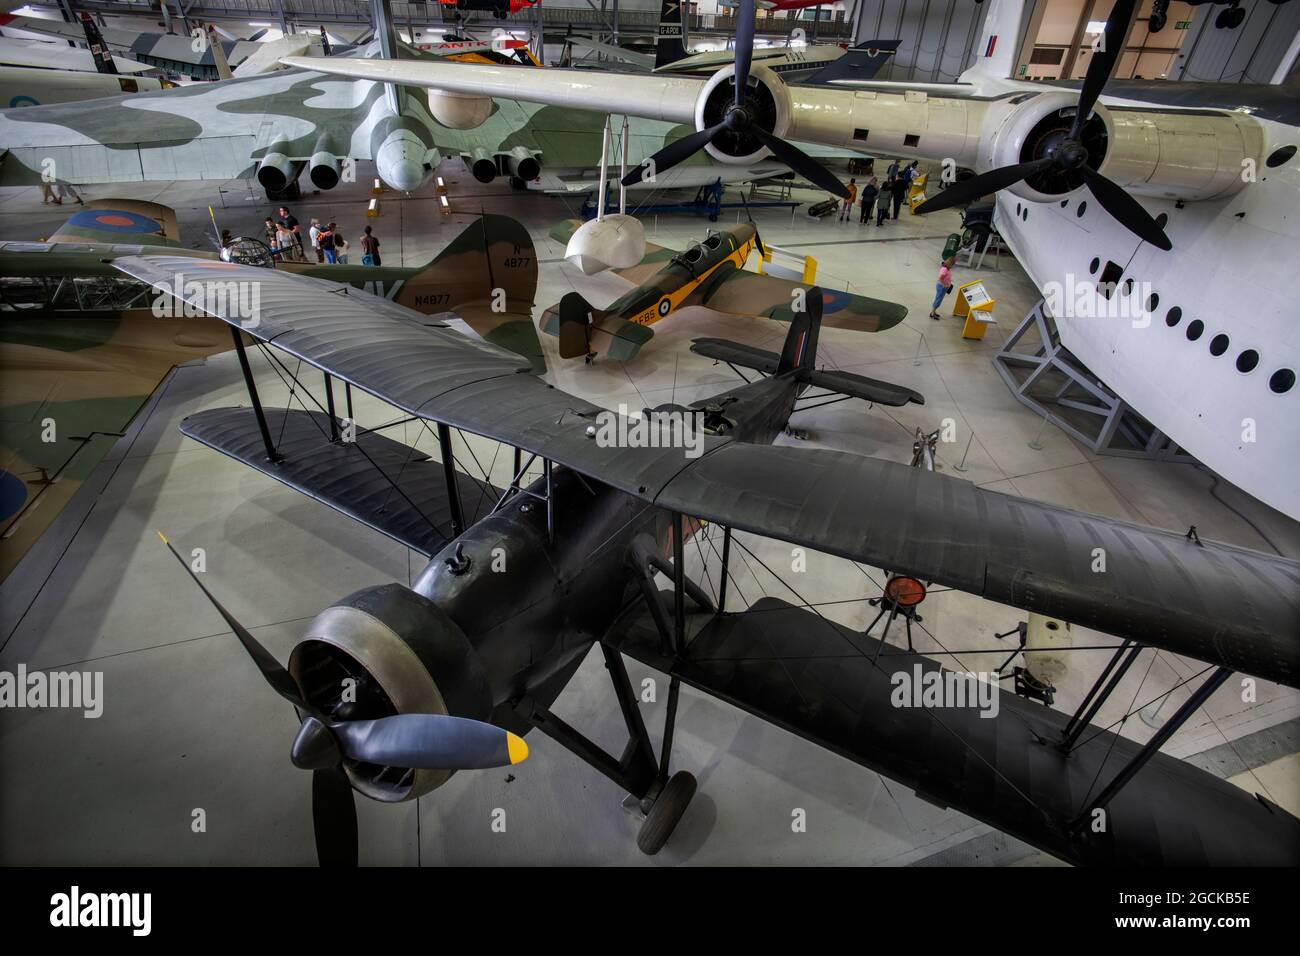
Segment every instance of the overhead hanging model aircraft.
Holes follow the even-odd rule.
[[[788,83],[823,84],[838,79],[871,79],[885,65],[900,45],[900,40],[868,40],[851,47],[835,43],[777,46],[755,49],[752,58]],[[735,54],[730,50],[691,52],[685,46],[687,10],[678,0],[662,0],[654,55],[644,54],[578,35],[565,36],[566,44],[602,54],[606,59],[576,66],[606,68],[621,63],[617,68],[634,71],[649,70],[657,73],[712,74],[720,67],[733,62]]]
[[[437,0],[443,6],[448,6],[464,11],[489,12],[498,19],[504,19],[509,16],[536,5],[541,0]]]
[[[753,223],[742,223],[711,234],[680,252],[646,242],[644,257],[636,265],[611,271],[636,287],[604,309],[596,310],[577,292],[566,293],[560,303],[547,309],[540,320],[542,331],[559,337],[560,356],[564,358],[582,357],[590,364],[599,353],[619,361],[628,361],[655,335],[651,326],[683,308],[698,306],[720,312],[790,322],[793,318],[799,284],[778,276],[744,271],[751,253],[764,254],[761,237]],[[897,304],[848,292],[819,289],[822,326],[861,332],[880,332],[898,325],[906,317],[907,309]],[[552,238],[567,243],[582,222],[567,219],[551,231]]]
[[[737,60],[708,78],[603,73],[596,84],[585,71],[549,70],[522,84],[499,68],[337,58],[325,68],[329,73],[423,86],[447,94],[501,97],[693,124],[697,132],[667,145],[628,177],[659,176],[701,149],[722,163],[747,164],[774,156],[820,187],[844,196],[844,185],[790,141],[935,160],[948,169],[971,168],[982,174],[946,188],[920,208],[927,212],[996,191],[995,226],[1040,289],[1072,303],[1054,318],[1062,349],[1041,363],[1045,371],[1082,363],[1123,407],[1134,410],[1170,441],[1237,486],[1289,516],[1300,518],[1300,483],[1291,479],[1300,433],[1296,377],[1300,354],[1288,276],[1300,230],[1300,114],[1295,97],[1279,87],[1128,82],[1105,96],[1136,1],[1118,0],[1105,29],[1106,48],[1092,57],[1080,92],[1010,79],[1023,6],[1020,0],[990,0],[974,65],[954,84],[842,80],[827,87],[793,87],[749,59],[753,18],[739,17]]]
[[[80,23],[89,49],[83,50],[55,44],[0,38],[0,105],[9,108],[36,106],[46,103],[80,101],[145,91],[156,91],[172,85],[157,78],[135,75],[153,68],[131,60],[114,58],[104,45],[97,24],[83,12]]]
[[[1236,669],[1290,686],[1300,685],[1300,562],[1034,502],[919,468],[835,451],[770,445],[810,386],[835,387],[816,366],[821,290],[810,285],[779,354],[736,343],[702,339],[695,350],[767,376],[689,406],[661,406],[639,424],[654,430],[649,440],[620,440],[610,412],[526,374],[523,361],[374,296],[280,272],[162,255],[118,258],[115,268],[160,290],[178,290],[178,275],[198,282],[177,296],[187,304],[326,374],[324,401],[293,376],[321,413],[262,406],[250,366],[241,362],[252,406],[204,409],[181,422],[182,433],[430,557],[413,583],[372,584],[338,600],[313,620],[284,667],[216,600],[221,584],[199,585],[273,689],[302,714],[289,758],[311,772],[317,852],[322,864],[357,863],[356,792],[390,804],[425,796],[459,770],[513,764],[505,734],[539,730],[629,794],[644,815],[636,843],[651,855],[664,847],[697,789],[693,774],[670,766],[681,684],[728,702],[1072,863],[1117,865],[1295,865],[1300,856],[1300,821],[1266,799],[1158,750]],[[996,715],[957,701],[910,707],[891,701],[899,671],[941,682],[969,680],[886,640],[830,622],[787,583],[796,604],[769,598],[728,611],[728,556],[734,547],[753,557],[746,534],[766,536],[890,570],[880,599],[892,622],[923,598],[929,581],[1123,638],[1107,673],[1073,717],[1018,695],[1005,695]],[[1092,725],[1091,716],[1145,644],[1204,661],[1207,676],[1146,746]],[[629,736],[620,758],[556,715],[553,704],[595,645],[599,645]],[[359,430],[355,441],[337,442],[331,380],[340,379],[436,427],[440,461],[376,431]],[[501,490],[457,467],[455,429],[514,447],[514,480]],[[657,757],[622,660],[626,654],[670,675],[665,730]],[[714,547],[722,537],[716,591],[686,576],[686,544]],[[260,290],[259,322],[247,329],[240,311],[205,285],[254,282]],[[1093,573],[1098,546],[1108,550],[1108,574]],[[538,458],[544,475],[525,487],[524,475]],[[475,721],[475,743],[451,717]]]

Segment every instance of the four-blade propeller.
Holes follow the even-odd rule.
[[[741,0],[737,15],[737,31],[735,41],[734,100],[719,123],[668,144],[624,176],[621,183],[628,187],[640,182],[653,172],[663,172],[683,162],[698,151],[727,133],[750,136],[772,152],[776,158],[801,176],[817,186],[842,198],[848,197],[848,190],[836,176],[818,162],[793,145],[772,134],[755,122],[754,107],[746,98],[753,51],[755,28],[755,0]]]
[[[1035,175],[1052,171],[1078,173],[1101,206],[1120,223],[1144,241],[1166,251],[1173,247],[1159,222],[1121,187],[1087,165],[1088,153],[1080,141],[1084,127],[1119,60],[1129,25],[1136,11],[1137,0],[1117,0],[1106,23],[1101,44],[1089,65],[1081,90],[1075,116],[1068,134],[1050,151],[1050,155],[1030,162],[994,169],[948,187],[916,208],[917,213],[929,213],[968,203]]]
[[[290,754],[295,766],[313,771],[312,802],[317,851],[321,865],[357,865],[357,819],[351,784],[342,763],[346,760],[388,767],[440,770],[481,769],[517,764],[529,755],[525,740],[491,723],[440,714],[399,714],[371,720],[336,720],[307,703],[292,675],[238,622],[210,592],[161,531],[158,535],[231,629],[273,690],[299,710],[303,720]]]

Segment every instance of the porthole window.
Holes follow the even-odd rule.
[[[1069,199],[1064,199],[1060,201],[1060,208],[1067,208],[1069,203]]]
[[[1191,321],[1186,330],[1186,336],[1189,341],[1194,341],[1200,338],[1204,330],[1204,324],[1200,319]]]
[[[1270,168],[1276,168],[1288,162],[1291,158],[1295,156],[1297,149],[1297,145],[1288,145],[1279,148],[1269,155],[1266,161],[1266,165]]]
[[[1239,372],[1244,374],[1253,371],[1257,366],[1259,362],[1259,355],[1257,351],[1252,349],[1248,349],[1239,354],[1236,361],[1236,367]]]
[[[1095,275],[1100,267],[1100,261],[1099,257],[1094,257],[1091,261],[1089,268],[1089,273]]]
[[[1028,210],[1027,205],[1023,210],[1021,216],[1023,221],[1027,221],[1028,214]]]
[[[1172,328],[1177,326],[1181,320],[1182,316],[1182,311],[1180,307],[1176,306],[1170,309],[1167,314],[1165,320],[1168,327]]]
[[[1158,293],[1152,293],[1148,298],[1146,305],[1146,311],[1151,313],[1155,312],[1159,304],[1160,299]]]
[[[1217,357],[1223,355],[1228,349],[1230,342],[1229,338],[1226,334],[1220,333],[1213,338],[1210,344],[1210,351],[1213,356]]]
[[[1021,214],[1022,210],[1022,205],[1018,202],[1016,206],[1015,214],[1018,218]]]
[[[1284,368],[1276,370],[1269,379],[1269,387],[1275,393],[1281,394],[1287,392],[1294,386],[1296,379],[1296,373],[1291,369]]]
[[[1082,201],[1077,208],[1076,215],[1078,218],[1082,218],[1086,211],[1087,207],[1087,201]]]

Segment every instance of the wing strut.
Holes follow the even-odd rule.
[[[276,450],[271,440],[269,428],[252,373],[241,331],[237,326],[231,324],[231,330],[241,369],[255,414],[266,452],[267,460],[273,463],[281,461],[282,457]]]

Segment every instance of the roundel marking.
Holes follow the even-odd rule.
[[[114,210],[84,210],[74,214],[68,221],[68,226],[85,228],[103,231],[137,234],[160,232],[161,227],[158,222],[148,217],[126,211]]]
[[[672,309],[671,301],[667,296],[660,301],[658,308],[659,317],[666,317]]]

